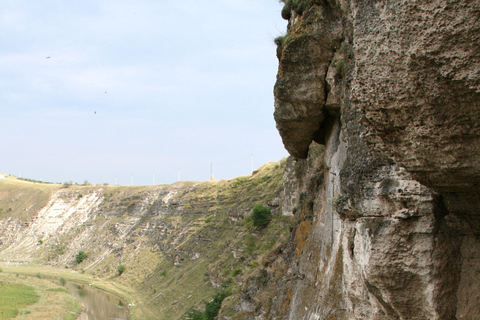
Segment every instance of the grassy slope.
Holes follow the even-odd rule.
[[[248,278],[257,277],[267,256],[288,239],[291,222],[291,218],[274,215],[269,227],[261,231],[246,227],[244,219],[250,213],[255,203],[261,202],[272,207],[274,212],[281,200],[279,196],[282,185],[284,162],[266,164],[254,174],[226,181],[183,182],[168,186],[132,187],[110,186],[72,186],[66,190],[84,195],[93,190],[101,189],[105,200],[86,225],[82,225],[54,239],[48,239],[38,250],[38,263],[51,265],[63,269],[67,267],[85,274],[64,273],[65,278],[77,275],[90,283],[116,293],[136,305],[132,309],[132,319],[179,319],[190,307],[200,307],[214,296],[217,287],[226,282],[231,282],[232,292],[238,293],[242,290],[241,286]],[[6,190],[10,200],[20,189],[23,196],[17,197],[14,212],[31,201],[45,204],[48,199],[44,195],[59,189],[59,185],[42,185],[30,183],[30,190],[25,191],[24,181],[7,182],[17,186],[5,185],[6,180],[0,180],[0,190]],[[171,198],[168,205],[148,200],[154,194],[165,194],[172,191],[176,192]],[[79,247],[88,252],[89,258],[78,266],[64,261],[73,261]],[[115,275],[118,264],[125,264],[128,268],[122,276]],[[132,229],[124,234],[118,232],[123,227]],[[61,254],[57,251],[59,245],[66,251]],[[36,195],[37,199],[30,197],[24,197],[31,194]],[[34,266],[30,273],[42,267]]]
[[[72,320],[76,319],[81,309],[80,305],[67,290],[49,281],[35,277],[23,275],[17,275],[2,272],[0,275],[0,281],[2,285],[0,288],[0,295],[2,295],[2,302],[0,305],[0,319],[12,319],[7,314],[7,310],[14,311],[18,314],[20,319],[47,319],[52,320],[56,319],[61,320]],[[9,299],[5,298],[8,294]]]
[[[14,217],[26,222],[31,217],[35,215],[39,210],[45,206],[53,193],[62,187],[60,184],[55,184],[35,183],[22,180],[9,175],[6,179],[0,179],[0,219],[8,217]]]

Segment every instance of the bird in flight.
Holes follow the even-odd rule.
[[[47,55],[46,59],[50,59],[52,57],[48,56]]]
[[[96,111],[93,113],[96,114]]]

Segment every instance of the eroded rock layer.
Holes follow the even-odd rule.
[[[279,71],[275,88],[275,119],[286,148],[295,159],[290,166],[285,200],[298,220],[291,247],[284,250],[289,270],[279,283],[275,302],[268,316],[277,319],[477,319],[480,312],[480,281],[476,275],[480,269],[480,153],[480,1],[386,1],[330,1],[286,1],[289,22],[287,35],[278,41]],[[319,153],[320,144],[325,145],[325,150]]]

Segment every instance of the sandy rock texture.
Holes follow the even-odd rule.
[[[298,221],[290,248],[284,249],[290,277],[279,283],[270,318],[282,319],[476,319],[480,313],[480,281],[475,275],[480,271],[480,193],[478,188],[480,165],[480,1],[402,1],[398,0],[360,1],[332,1],[300,1],[304,10],[292,9],[286,39],[280,48],[279,69],[275,91],[275,119],[286,148],[294,158],[286,173],[285,202]],[[321,153],[319,144],[326,145]]]
[[[375,3],[367,1],[353,2],[354,10],[354,38],[355,65],[351,90],[353,104],[363,113],[364,137],[374,151],[393,160],[414,174],[419,181],[444,195],[450,211],[460,214],[479,210],[478,202],[480,174],[480,1],[382,1]]]

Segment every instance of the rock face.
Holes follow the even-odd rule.
[[[480,313],[480,279],[476,275],[480,269],[480,83],[480,1],[402,1],[398,0],[360,1],[286,1],[291,11],[287,35],[279,44],[279,71],[275,88],[275,119],[286,148],[295,159],[291,165],[285,203],[297,203],[293,211],[298,221],[291,246],[285,254],[289,262],[289,277],[280,282],[270,317],[277,319],[476,319]],[[326,146],[321,154],[319,143]]]
[[[355,107],[363,113],[365,130],[364,135],[371,148],[377,153],[390,158],[413,174],[419,181],[444,195],[449,210],[454,213],[467,214],[475,211],[479,214],[480,145],[480,2],[476,1],[387,1],[374,4],[366,1],[355,2],[356,10],[354,38],[355,65],[351,91]]]

